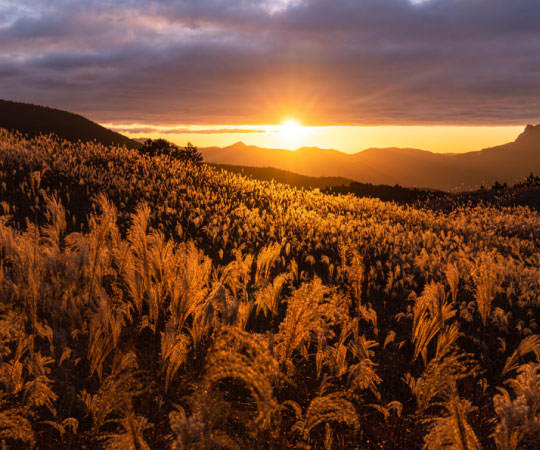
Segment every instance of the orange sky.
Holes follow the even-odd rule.
[[[288,126],[284,128],[280,125],[253,126],[239,125],[235,126],[227,125],[202,126],[196,125],[161,126],[142,124],[124,124],[102,123],[102,125],[120,132],[132,138],[156,138],[161,137],[181,145],[190,142],[199,147],[217,146],[222,147],[241,141],[249,145],[256,145],[261,147],[294,149],[304,146],[314,146],[322,148],[332,148],[346,152],[353,153],[371,147],[407,147],[428,150],[435,152],[453,152],[457,153],[476,150],[513,141],[523,130],[524,126],[444,126],[340,126],[318,127]]]

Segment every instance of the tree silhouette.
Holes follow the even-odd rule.
[[[197,163],[201,163],[203,159],[202,155],[201,154],[196,147],[189,142],[185,145],[187,146],[180,150],[181,154],[181,155],[180,159],[187,160]]]
[[[198,163],[202,162],[202,156],[196,147],[188,142],[185,148],[180,147],[175,144],[164,139],[159,138],[154,140],[150,139],[146,140],[140,150],[141,153],[151,156],[167,156],[176,159]]]

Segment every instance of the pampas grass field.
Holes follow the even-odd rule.
[[[539,449],[540,425],[540,215],[525,207],[462,206],[445,212],[346,195],[333,196],[250,179],[202,165],[91,143],[70,143],[51,137],[28,139],[0,129],[0,448],[89,449],[424,449],[495,450]]]

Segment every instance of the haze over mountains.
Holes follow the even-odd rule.
[[[271,149],[245,145],[241,142],[224,148],[212,147],[200,149],[205,162],[229,165],[275,168],[310,177],[337,177],[366,183],[448,190],[464,190],[477,188],[481,185],[490,186],[496,181],[512,183],[521,180],[530,173],[540,174],[540,125],[528,125],[514,142],[474,152],[445,154],[409,148],[370,148],[354,154],[343,153],[337,150],[306,147],[293,151],[281,149]],[[107,129],[79,115],[46,107],[0,100],[0,128],[19,131],[30,136],[53,133],[67,140],[95,141],[108,145],[124,145],[130,148],[140,148],[140,142]],[[322,180],[323,184],[329,180]]]
[[[335,150],[304,147],[294,151],[279,149],[269,149],[246,145],[241,142],[225,148],[213,147],[200,149],[205,161],[213,163],[262,167],[274,167],[309,176],[339,176],[366,183],[381,184],[398,184],[409,187],[419,187],[448,190],[472,189],[484,185],[490,185],[497,181],[511,183],[520,180],[531,172],[540,174],[540,125],[534,126],[528,125],[522,134],[513,142],[479,151],[454,154],[444,154],[409,148],[370,148],[354,154],[348,154]]]

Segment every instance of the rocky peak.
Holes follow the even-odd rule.
[[[540,125],[532,125],[528,124],[525,129],[524,132],[519,135],[515,142],[520,144],[533,145],[540,147]]]

